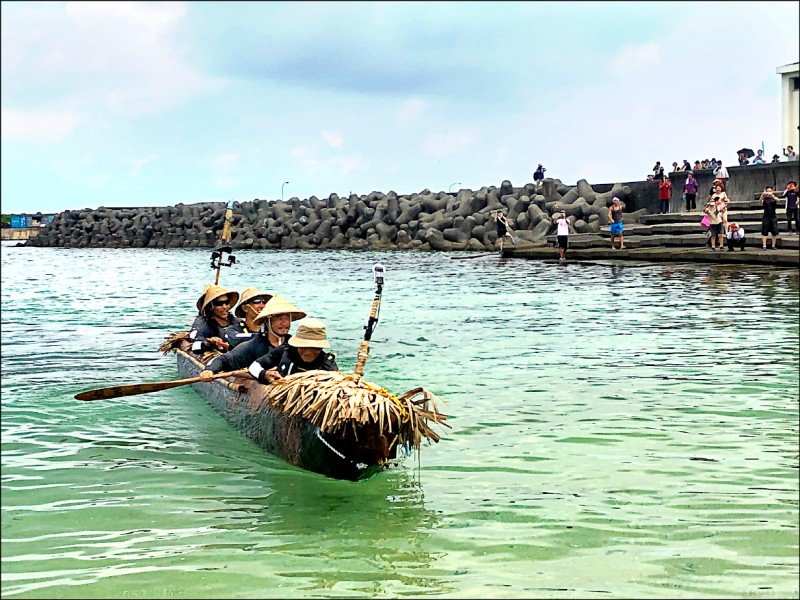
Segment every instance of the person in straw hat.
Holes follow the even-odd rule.
[[[236,370],[249,367],[252,363],[276,348],[285,346],[291,323],[306,316],[307,314],[279,295],[274,294],[254,319],[254,325],[259,331],[248,340],[222,355],[215,357],[199,375],[202,380],[210,382],[212,374]]]
[[[250,373],[261,383],[267,384],[294,373],[315,370],[335,371],[339,370],[335,360],[335,354],[327,351],[330,347],[328,340],[324,323],[318,319],[307,317],[299,321],[296,333],[289,339],[287,344],[277,347],[251,364],[249,368]]]
[[[248,340],[260,329],[254,320],[274,294],[254,287],[248,287],[243,290],[240,301],[234,312],[234,316],[238,318],[242,332],[231,336],[230,345],[231,350],[243,342]]]
[[[201,354],[212,350],[227,351],[230,345],[228,337],[242,332],[239,322],[230,312],[230,307],[235,306],[239,299],[239,293],[218,285],[210,284],[205,287],[202,294],[196,303],[199,314],[195,319],[190,330],[189,337],[192,343],[191,349],[194,353]]]

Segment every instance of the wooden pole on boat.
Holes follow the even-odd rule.
[[[219,285],[220,274],[222,266],[231,266],[236,263],[235,257],[231,255],[232,249],[229,244],[231,236],[231,223],[233,212],[233,200],[230,200],[227,204],[223,228],[220,236],[219,245],[213,250],[211,260],[211,268],[216,270],[215,285]],[[223,253],[229,253],[228,263],[223,263],[222,258]]]
[[[127,396],[137,395],[159,391],[190,384],[197,383],[202,381],[200,377],[195,377],[179,380],[160,382],[134,384],[102,388],[85,391],[75,395],[75,399],[87,401],[110,399]],[[235,371],[219,373],[212,375],[211,379],[235,376],[241,377],[250,376],[247,368]]]
[[[354,371],[355,381],[358,382],[363,375],[363,371],[369,352],[369,343],[374,328],[378,321],[378,316],[384,278],[385,268],[380,263],[376,263],[373,267],[373,273],[376,286],[376,293],[372,305],[368,322],[365,328],[365,334],[358,351],[356,365]]]

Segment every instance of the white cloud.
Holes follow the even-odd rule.
[[[650,42],[645,44],[624,46],[614,57],[611,62],[611,69],[618,74],[628,74],[628,73],[657,68],[660,64],[661,54],[659,46],[656,42]]]
[[[131,174],[138,175],[143,166],[156,161],[161,158],[161,154],[154,154],[147,157],[135,159],[132,161],[132,165]]]
[[[186,16],[186,5],[180,2],[68,2],[60,7],[56,4],[45,14],[31,14],[18,20],[15,28],[3,27],[3,74],[16,92],[25,91],[31,105],[46,97],[49,107],[77,107],[94,113],[104,109],[123,116],[156,114],[180,105],[196,95],[221,88],[221,82],[204,76],[184,62],[172,39],[176,28]]]
[[[438,133],[429,135],[426,139],[423,146],[423,150],[426,155],[436,159],[440,159],[457,154],[466,150],[474,144],[474,140],[468,133],[461,131],[452,131],[445,133]]]
[[[233,169],[237,162],[240,156],[239,153],[232,152],[230,153],[226,153],[216,156],[213,161],[214,166],[217,170],[226,171]]]
[[[79,117],[75,114],[70,112],[38,111],[34,110],[28,111],[3,108],[1,121],[2,125],[2,139],[23,141],[28,142],[51,143],[60,141],[71,133],[79,121]]]
[[[324,140],[330,147],[335,148],[340,148],[343,143],[343,139],[342,135],[337,132],[331,132],[326,130],[322,130],[321,134]]]
[[[295,159],[303,165],[309,167],[313,167],[319,164],[314,154],[314,150],[308,146],[304,145],[300,145],[290,149],[290,156]]]
[[[226,189],[234,187],[239,184],[239,179],[232,177],[219,177],[214,180],[215,185],[220,188]]]
[[[427,106],[424,101],[417,99],[413,99],[403,104],[400,108],[397,115],[397,123],[402,126],[407,126],[417,121]]]
[[[356,153],[349,156],[343,156],[332,158],[328,163],[342,174],[347,174],[365,168],[366,164],[360,153]]]

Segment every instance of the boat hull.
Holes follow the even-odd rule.
[[[342,445],[337,450],[338,440],[321,432],[318,427],[299,417],[289,417],[273,409],[266,400],[267,387],[252,379],[238,378],[225,378],[206,383],[191,384],[195,391],[203,398],[234,428],[263,449],[292,465],[333,478],[353,481],[368,478],[384,468],[384,464],[363,459],[353,460],[341,451]],[[196,377],[205,366],[197,358],[180,349],[176,349],[178,372],[182,378]]]

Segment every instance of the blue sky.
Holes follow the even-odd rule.
[[[283,198],[394,191],[400,194],[499,185],[505,178],[518,186],[530,181],[537,162],[568,185],[585,178],[592,184],[644,179],[654,163],[718,157],[733,165],[737,148],[765,146],[767,156],[780,152],[780,77],[775,68],[798,60],[798,2],[489,2],[3,2],[1,6],[2,48],[2,213],[48,212],[104,206],[156,206],[211,201],[269,199]]]

